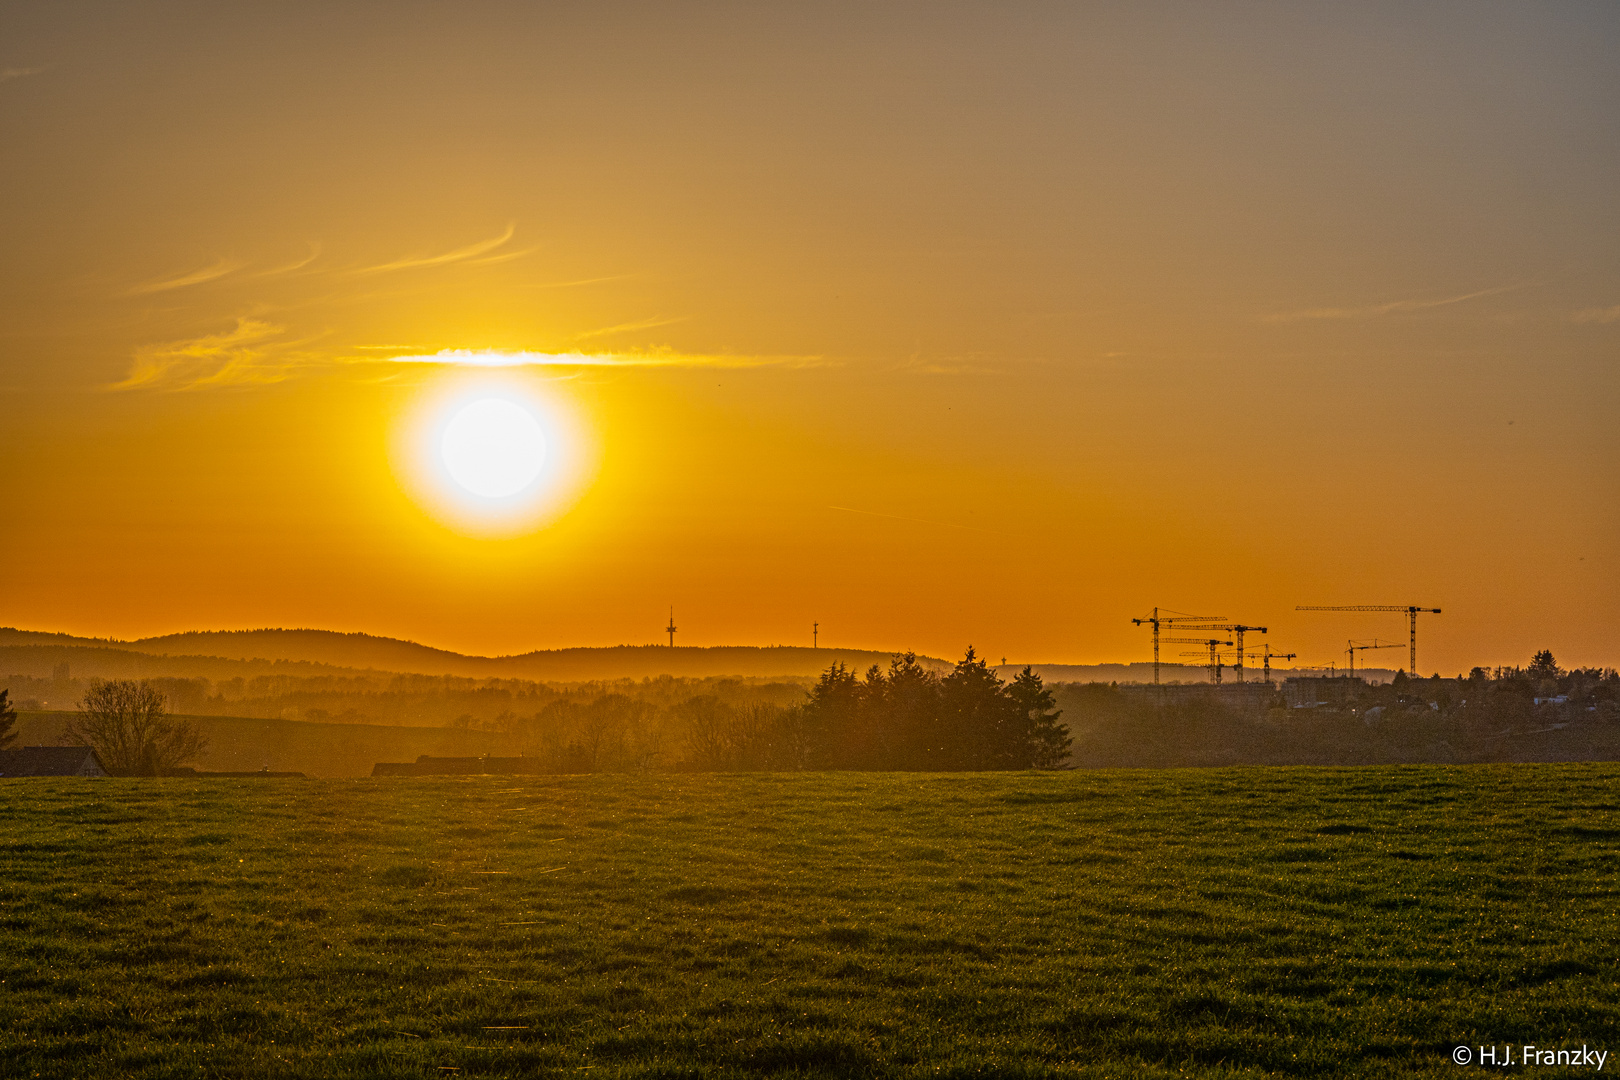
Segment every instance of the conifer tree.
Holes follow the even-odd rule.
[[[0,688],[0,749],[5,749],[15,742],[17,737],[12,730],[17,720],[17,713],[14,707],[9,703],[9,690]]]

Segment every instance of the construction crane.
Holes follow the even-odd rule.
[[[1175,629],[1179,631],[1200,631],[1224,634],[1229,633],[1234,636],[1236,644],[1236,657],[1234,665],[1238,682],[1243,684],[1244,678],[1243,658],[1245,654],[1244,643],[1244,635],[1248,632],[1266,633],[1268,628],[1243,624],[1210,622],[1205,624],[1178,625]]]
[[[1218,650],[1223,647],[1232,647],[1233,641],[1223,641],[1217,638],[1175,637],[1162,638],[1165,643],[1194,644],[1205,646],[1208,658],[1207,665],[1213,684],[1220,685],[1222,664]],[[1186,653],[1183,655],[1205,655],[1201,653]]]
[[[1429,608],[1413,605],[1339,605],[1337,606],[1296,606],[1296,611],[1338,611],[1361,612],[1405,612],[1409,619],[1409,675],[1415,679],[1418,675],[1416,656],[1417,626],[1417,617],[1419,613],[1441,614],[1441,608]]]
[[[1182,622],[1193,622],[1206,623],[1221,620],[1225,616],[1217,615],[1211,616],[1191,615],[1166,609],[1161,616],[1161,608],[1155,607],[1151,615],[1144,618],[1132,618],[1133,625],[1151,625],[1153,638],[1154,686],[1160,683],[1159,672],[1160,663],[1159,652],[1161,627],[1170,630],[1176,629],[1175,624]]]
[[[1294,653],[1283,653],[1273,652],[1270,645],[1267,643],[1263,645],[1263,651],[1247,653],[1249,658],[1262,658],[1264,666],[1264,683],[1268,686],[1272,685],[1270,662],[1273,658],[1292,660],[1298,655]]]
[[[1358,643],[1352,639],[1347,642],[1347,655],[1349,659],[1349,677],[1354,679],[1354,661],[1356,652],[1364,650],[1400,647],[1400,642],[1379,642],[1376,638],[1370,643]]]

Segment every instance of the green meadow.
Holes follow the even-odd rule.
[[[1455,1044],[1620,1050],[1619,765],[1518,765],[977,774],[742,774],[356,780],[21,780],[0,782],[0,1071],[9,1076],[265,1077],[620,1076],[1451,1076]]]

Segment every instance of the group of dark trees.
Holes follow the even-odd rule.
[[[555,700],[530,717],[511,716],[501,727],[519,753],[540,759],[551,772],[585,772],[659,768],[702,771],[782,771],[817,769],[958,771],[1056,767],[1064,761],[1071,741],[1050,692],[1029,668],[1007,683],[971,651],[946,675],[929,670],[913,654],[894,658],[887,671],[876,665],[860,677],[840,663],[830,667],[798,702],[783,703],[706,693],[664,703],[608,692],[588,701]]]
[[[1028,666],[1008,684],[969,648],[963,660],[943,677],[919,664],[912,653],[894,659],[886,673],[875,664],[862,678],[836,664],[822,675],[803,706],[800,723],[808,764],[813,768],[940,771],[1051,768],[1063,763],[1071,742],[1050,692]]]

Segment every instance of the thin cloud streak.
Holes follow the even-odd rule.
[[[655,351],[620,353],[545,353],[525,351],[492,351],[455,349],[429,354],[403,355],[383,358],[382,362],[393,363],[502,368],[513,367],[670,367],[744,368],[774,366],[806,367],[821,363],[820,357],[772,357],[684,354],[667,351]]]
[[[658,327],[686,321],[688,317],[680,317],[672,319],[656,318],[615,325],[583,332],[574,335],[572,340],[581,340]]]
[[[389,356],[363,355],[367,352],[410,349],[399,345],[355,345],[347,355],[330,349],[310,350],[317,337],[288,341],[280,340],[287,328],[253,316],[240,316],[229,331],[144,346],[136,350],[127,378],[104,389],[115,391],[146,390],[193,390],[273,384],[299,375],[346,369],[357,374],[366,367],[376,372],[394,365],[435,365],[467,367],[572,369],[573,376],[560,371],[555,377],[573,377],[586,369],[619,368],[696,368],[731,369],[815,366],[819,357],[701,356],[663,350],[623,353],[552,353],[457,350]]]
[[[529,287],[539,289],[554,289],[569,288],[602,283],[632,279],[639,276],[638,274],[623,274],[558,282],[542,283],[535,284]]]
[[[31,68],[12,68],[0,69],[0,83],[45,72],[49,69],[45,67],[33,67]]]
[[[351,271],[355,275],[364,275],[446,265],[473,259],[497,249],[511,240],[515,233],[515,222],[511,222],[500,236],[479,242],[439,255],[408,258]]]
[[[212,265],[181,276],[140,285],[128,290],[128,295],[143,295],[173,290],[211,281],[227,275],[247,265],[241,260],[225,258]]]
[[[281,275],[294,272],[308,266],[319,258],[322,253],[322,245],[317,242],[310,242],[311,253],[304,259],[282,266],[263,271],[253,276],[262,277],[268,277]]]
[[[521,250],[473,259],[466,262],[466,266],[483,266],[497,264],[512,261],[526,256],[541,249],[537,246]]]
[[[1497,295],[1524,288],[1527,283],[1515,283],[1444,298],[1429,300],[1402,300],[1358,307],[1318,308],[1286,313],[1279,313],[1266,316],[1264,321],[1271,322],[1373,318],[1391,314],[1427,310],[1444,307],[1488,296]]]
[[[1576,322],[1605,324],[1620,321],[1620,304],[1605,308],[1593,308],[1577,311],[1573,317]]]

